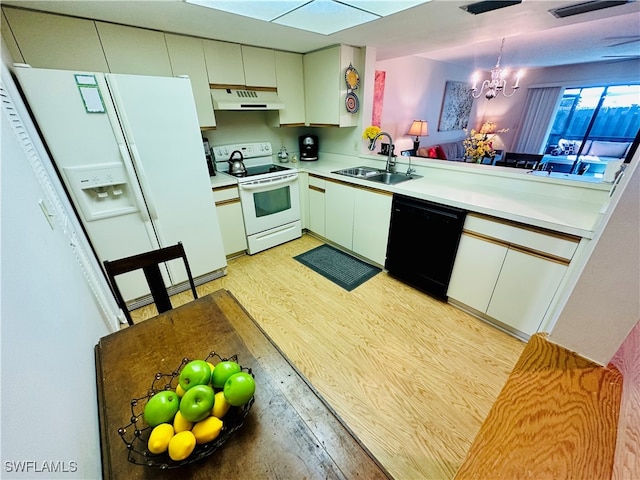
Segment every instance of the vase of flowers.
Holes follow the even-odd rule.
[[[381,131],[380,127],[371,125],[364,130],[362,137],[367,140],[368,138],[370,146],[373,143],[374,139]]]
[[[507,129],[496,130],[495,122],[487,121],[481,127],[479,131],[472,129],[468,137],[463,142],[465,149],[465,156],[475,163],[482,163],[483,159],[487,157],[492,158],[496,155],[495,149],[493,147],[493,141],[497,133],[501,133],[509,130]]]

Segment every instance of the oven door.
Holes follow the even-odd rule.
[[[300,220],[300,210],[298,176],[297,171],[275,177],[243,181],[238,184],[246,231],[247,235],[252,235]]]

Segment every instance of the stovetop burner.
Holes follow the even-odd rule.
[[[281,166],[276,164],[268,164],[262,165],[252,166],[246,167],[246,172],[242,173],[230,174],[236,177],[247,177],[269,173],[277,172],[285,170],[289,170],[291,168]]]

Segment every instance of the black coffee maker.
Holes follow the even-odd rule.
[[[300,161],[314,161],[318,160],[318,137],[315,135],[303,135],[299,137]]]

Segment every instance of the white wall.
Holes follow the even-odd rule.
[[[590,245],[589,256],[568,294],[565,305],[551,331],[550,340],[597,362],[604,365],[608,363],[640,318],[640,166],[640,150],[638,150],[628,167],[624,178],[614,196],[604,221]]]
[[[405,135],[413,120],[428,120],[429,136],[420,138],[421,147],[462,139],[466,135],[462,130],[443,132],[438,132],[438,126],[445,88],[446,81],[469,81],[470,73],[464,68],[415,56],[409,56],[390,60],[377,61],[375,69],[386,72],[386,80],[382,116],[382,129],[388,131],[394,138],[397,152],[413,148],[413,137]],[[477,127],[474,123],[476,101],[472,110],[468,129]]]
[[[421,138],[421,147],[463,138],[465,134],[462,130],[451,132],[438,132],[438,124],[443,99],[445,82],[449,80],[469,82],[473,71],[464,68],[415,56],[376,62],[376,69],[386,71],[386,84],[382,122],[383,129],[388,129],[396,141],[396,152],[413,147],[411,139],[405,133],[413,119],[428,120],[430,136]],[[478,128],[487,120],[494,121],[499,129],[508,128],[508,132],[499,134],[498,148],[510,149],[519,127],[529,86],[576,86],[633,82],[637,83],[640,76],[640,60],[628,60],[601,64],[586,64],[533,69],[527,70],[520,83],[521,88],[510,98],[499,96],[490,100],[483,97],[474,100],[468,129]],[[490,77],[488,71],[484,78]],[[512,93],[509,87],[506,92]]]
[[[86,281],[67,238],[59,224],[52,230],[39,206],[39,201],[46,197],[6,117],[2,112],[1,227],[0,286],[1,290],[1,422],[2,432],[0,477],[5,478],[69,478],[86,479],[101,478],[101,472],[95,372],[93,348],[100,338],[113,330]],[[53,467],[64,473],[37,473]],[[23,465],[21,472],[15,472],[18,462],[33,462]],[[10,82],[3,68],[3,86]]]

